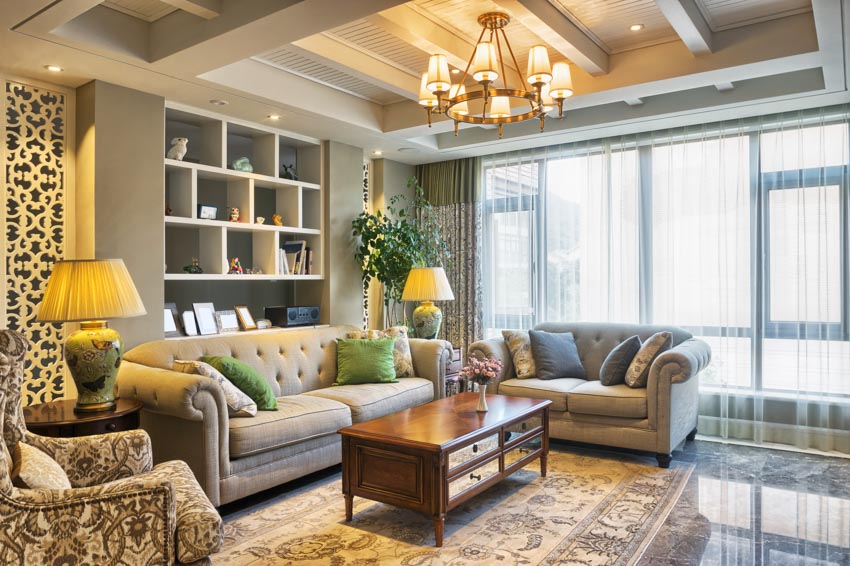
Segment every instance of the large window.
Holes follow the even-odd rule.
[[[722,387],[747,392],[804,392],[842,397],[850,394],[850,243],[848,180],[849,133],[846,118],[812,124],[800,119],[791,126],[784,123],[722,125],[529,152],[516,159],[507,154],[483,160],[487,219],[485,233],[490,261],[485,273],[485,324],[490,335],[505,327],[528,328],[542,321],[603,320],[681,325],[712,344],[713,363],[700,379],[702,388]]]

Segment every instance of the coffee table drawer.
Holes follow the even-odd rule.
[[[539,449],[542,447],[542,436],[537,436],[506,452],[504,456],[504,466],[506,469],[511,465]]]
[[[499,446],[499,435],[497,433],[484,438],[470,445],[457,450],[448,455],[448,459],[449,471],[473,459],[498,448]]]
[[[485,481],[490,478],[499,475],[499,459],[496,458],[464,474],[449,482],[448,490],[449,500],[453,499],[462,493]]]
[[[543,423],[543,418],[541,414],[537,414],[526,419],[509,425],[504,428],[505,436],[505,444],[531,432],[541,427]]]

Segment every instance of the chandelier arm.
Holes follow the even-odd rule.
[[[501,43],[500,43],[498,30],[495,30],[496,43],[497,47],[498,55],[502,73],[501,76],[503,83],[504,88],[509,88],[506,71],[505,70],[504,59],[502,54]],[[502,33],[504,36],[504,30],[502,29]],[[507,39],[505,36],[505,40],[507,43]]]
[[[520,80],[520,87],[525,90],[530,90],[529,86],[526,81],[521,72],[515,56],[511,46],[507,39],[505,35],[505,41],[507,46],[516,70],[518,76]],[[505,34],[504,29],[502,29],[502,33]]]

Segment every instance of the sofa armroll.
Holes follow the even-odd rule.
[[[476,357],[480,359],[497,359],[501,361],[502,365],[502,371],[491,383],[491,389],[494,393],[498,391],[498,385],[503,381],[515,377],[515,372],[510,352],[504,339],[500,337],[475,342],[469,347],[468,357]]]
[[[707,343],[697,338],[692,338],[682,342],[673,348],[659,355],[655,360],[650,370],[650,379],[661,379],[666,380],[673,384],[683,383],[695,376],[709,365],[711,358],[711,349]]]
[[[431,339],[414,339],[409,339],[412,360],[416,376],[430,380],[434,385],[435,399],[445,398],[445,382],[446,370],[452,355],[452,345],[445,340]]]

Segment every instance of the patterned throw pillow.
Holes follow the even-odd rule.
[[[651,366],[656,357],[665,351],[670,349],[672,345],[672,332],[663,331],[652,335],[647,340],[643,342],[640,349],[634,357],[626,373],[625,380],[626,385],[633,388],[639,388],[646,387]]]
[[[517,378],[522,379],[532,378],[536,377],[536,369],[531,348],[529,332],[526,330],[503,330],[502,334],[505,341],[511,354]]]
[[[64,490],[72,487],[66,473],[55,460],[39,449],[19,441],[14,450],[13,459],[15,463],[11,476],[13,485],[19,488],[28,489],[45,489]]]
[[[412,358],[408,337],[408,328],[405,326],[395,326],[384,330],[366,330],[351,332],[347,333],[346,338],[351,339],[376,339],[390,337],[396,338],[393,349],[393,361],[395,370],[396,378],[413,377],[414,373]]]
[[[184,360],[173,360],[173,370],[183,373],[201,375],[215,380],[221,388],[224,394],[230,417],[254,417],[257,413],[257,405],[251,398],[240,390],[221,373],[209,364],[200,361]]]

